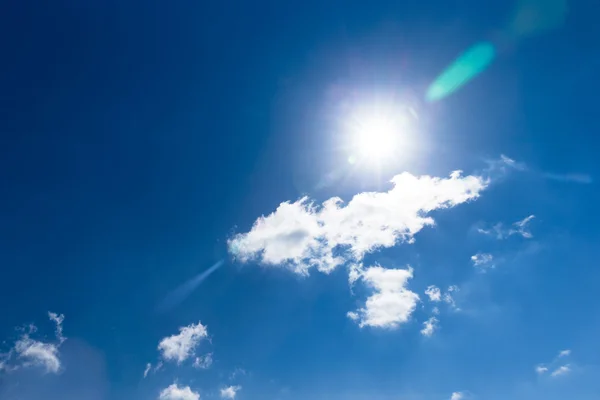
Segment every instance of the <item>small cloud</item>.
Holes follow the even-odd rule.
[[[143,377],[146,378],[152,367],[152,364],[151,363],[147,363],[146,367],[143,373]]]
[[[434,317],[432,317],[423,323],[424,328],[420,331],[423,336],[430,337],[432,336],[435,330],[437,330],[438,326],[438,319]]]
[[[62,326],[64,319],[64,315],[62,314],[57,314],[52,312],[48,312],[48,315],[51,321],[53,321],[56,325],[56,329],[55,333],[58,340],[59,340],[60,344],[62,344],[66,339],[63,335],[63,326]]]
[[[479,267],[483,271],[488,268],[494,268],[495,266],[493,263],[493,258],[492,254],[486,253],[478,253],[470,257],[473,264],[475,267]]]
[[[412,268],[404,269],[386,269],[379,266],[374,266],[366,269],[362,275],[362,280],[370,287],[374,290],[374,294],[368,297],[364,307],[352,312],[348,313],[347,316],[357,322],[361,328],[367,326],[393,329],[408,321],[415,308],[419,300],[419,296],[407,288],[408,281],[412,278],[413,274]]]
[[[203,356],[197,357],[196,358],[194,362],[192,366],[198,369],[207,369],[211,366],[213,362],[212,353],[209,353]]]
[[[58,373],[60,369],[61,365],[59,354],[58,346],[51,343],[44,343],[30,338],[28,334],[24,334],[15,344],[14,348],[19,358],[21,358],[25,360],[24,366],[39,366],[44,368],[47,373]]]
[[[175,361],[180,364],[188,358],[192,356],[197,346],[202,339],[207,337],[208,333],[206,328],[200,321],[199,323],[179,328],[180,333],[178,334],[163,338],[158,345],[158,349],[161,353],[163,359],[167,361]]]
[[[453,392],[450,398],[450,400],[463,400],[465,397],[464,393],[462,392]]]
[[[180,386],[176,383],[169,386],[161,391],[159,396],[159,400],[199,400],[200,398],[199,393],[192,391],[189,386]]]
[[[570,356],[571,352],[571,350],[570,349],[566,349],[561,351],[560,351],[558,355],[559,358],[566,357]]]
[[[538,365],[540,366],[536,366],[535,371],[540,375],[544,374],[544,373],[548,372],[548,368],[542,365]]]
[[[434,302],[438,302],[441,301],[441,292],[439,288],[434,285],[429,285],[425,291],[425,294],[429,297],[430,301]]]
[[[456,304],[455,300],[451,293],[454,293],[460,291],[460,290],[457,285],[452,285],[448,287],[447,292],[443,294],[442,299],[443,301],[449,305],[456,311],[460,311],[460,309]]]
[[[228,399],[233,399],[235,398],[238,391],[241,390],[241,386],[230,386],[220,390],[220,394],[221,398]]]
[[[551,374],[552,377],[557,377],[565,375],[571,372],[571,369],[569,364],[568,364],[561,366],[554,370]]]

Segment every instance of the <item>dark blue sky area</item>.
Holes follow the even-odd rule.
[[[519,5],[512,1],[361,1],[247,2],[55,0],[34,2],[14,0],[0,4],[0,305],[0,338],[15,339],[15,327],[44,320],[47,310],[65,313],[65,361],[89,350],[95,369],[81,379],[97,389],[94,399],[153,399],[174,380],[200,388],[202,399],[215,397],[237,367],[246,371],[239,399],[355,399],[372,398],[443,399],[467,385],[465,392],[500,393],[501,382],[533,371],[532,358],[551,357],[563,347],[592,342],[592,332],[600,332],[595,292],[597,243],[600,124],[597,111],[600,88],[600,5],[591,0],[571,1],[563,23],[531,37],[512,38],[506,33]],[[307,194],[321,201],[337,194],[347,199],[363,190],[387,190],[386,181],[401,171],[445,177],[456,168],[475,173],[503,153],[528,165],[527,175],[497,183],[477,203],[434,215],[440,230],[424,231],[410,251],[388,255],[396,268],[412,263],[431,266],[427,279],[414,274],[420,295],[433,278],[447,286],[468,275],[446,270],[488,245],[472,241],[459,250],[451,239],[466,236],[478,221],[511,223],[534,213],[538,216],[541,247],[554,249],[533,261],[514,261],[533,266],[551,263],[544,281],[529,269],[517,278],[506,271],[493,283],[468,280],[488,310],[511,310],[510,316],[490,313],[476,324],[466,313],[444,326],[447,337],[420,354],[418,333],[361,330],[344,315],[358,303],[349,293],[346,271],[300,278],[285,271],[232,263],[227,252],[227,240],[235,232],[248,232],[257,216],[270,214],[280,203]],[[399,97],[416,109],[428,150],[410,163],[376,176],[367,170],[331,187],[318,184],[346,159],[333,128],[341,102],[375,93]],[[156,362],[158,340],[199,319],[208,326],[216,364],[204,373],[171,370],[140,380],[145,364]],[[498,54],[488,69],[452,95],[432,105],[424,100],[427,87],[463,51],[482,40],[495,44]],[[178,307],[160,314],[155,308],[169,291],[224,257],[229,261]],[[47,376],[42,386],[56,389],[57,398],[78,379],[67,368],[56,382]],[[556,328],[555,336],[525,352],[535,335],[556,325],[577,324],[577,334]],[[565,387],[536,390],[519,380],[513,398],[568,392]],[[468,345],[493,346],[494,341],[520,349],[502,354],[498,347],[486,356]],[[482,358],[496,377],[478,376],[475,360]],[[581,374],[581,397],[593,392],[590,375]],[[560,182],[559,174],[583,174],[589,182]],[[515,327],[529,317],[537,320],[521,338]],[[0,377],[0,394],[13,392],[11,377]],[[586,361],[597,377],[600,359],[589,356]],[[570,294],[556,294],[562,281]],[[559,321],[543,313],[552,307]],[[504,325],[497,338],[490,327]],[[539,292],[527,292],[528,285],[539,286]],[[51,325],[39,330],[51,336]],[[511,370],[513,361],[525,365]]]

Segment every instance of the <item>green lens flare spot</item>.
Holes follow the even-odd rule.
[[[429,87],[426,96],[426,100],[430,102],[439,101],[457,90],[485,70],[491,63],[495,57],[495,48],[490,42],[483,42],[475,45],[470,48],[458,57]]]

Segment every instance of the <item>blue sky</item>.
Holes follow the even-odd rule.
[[[376,2],[245,2],[207,5],[196,2],[86,1],[62,0],[51,2],[14,2],[1,8],[3,62],[0,67],[0,253],[1,259],[0,400],[65,400],[332,399],[336,400],[595,399],[600,391],[600,324],[597,282],[599,177],[596,96],[600,89],[597,5],[583,0]]]

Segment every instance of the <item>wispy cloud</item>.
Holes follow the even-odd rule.
[[[566,349],[561,351],[560,351],[558,355],[559,358],[566,357],[570,356],[571,355],[571,351],[570,349]]]
[[[471,260],[474,266],[480,268],[480,270],[484,271],[489,268],[494,268],[495,266],[493,262],[493,255],[488,253],[478,253],[472,256],[471,255]]]
[[[176,383],[169,386],[161,391],[159,396],[159,400],[199,400],[200,398],[199,393],[195,392],[188,386],[180,386]]]
[[[64,315],[51,312],[48,312],[48,315],[51,321],[52,321],[56,324],[56,328],[55,333],[57,338],[61,344],[67,339],[63,336],[63,327],[62,325],[64,321]]]
[[[194,367],[198,369],[209,369],[213,362],[212,353],[209,353],[203,356],[197,357],[196,357],[192,367]]]
[[[158,349],[161,353],[163,359],[167,361],[175,361],[179,364],[181,363],[193,355],[196,348],[200,341],[208,336],[207,328],[200,322],[179,328],[179,334],[163,338],[158,345]]]
[[[563,365],[555,369],[551,374],[552,377],[556,377],[560,376],[565,375],[571,372],[571,368],[569,364],[565,364],[567,365]]]
[[[566,174],[544,173],[543,176],[548,179],[551,180],[568,183],[589,184],[593,183],[593,178],[589,175],[576,173]]]
[[[526,163],[517,161],[505,155],[501,155],[499,159],[486,160],[488,167],[486,171],[487,174],[494,178],[498,178],[506,174],[511,171],[527,172],[541,178],[566,183],[589,184],[593,183],[593,178],[589,174],[583,173],[562,173],[542,172],[534,168],[530,168]]]
[[[220,390],[220,394],[221,398],[228,399],[233,399],[235,398],[238,391],[241,390],[241,386],[230,386],[224,388]]]
[[[529,215],[529,216],[519,221],[513,223],[511,227],[505,228],[502,223],[498,223],[488,229],[479,228],[478,231],[479,233],[487,235],[492,236],[500,240],[505,239],[513,235],[519,235],[524,238],[529,239],[533,237],[531,233],[528,228],[529,224],[535,217],[534,215]]]
[[[152,367],[152,364],[151,363],[147,363],[146,367],[143,373],[143,377],[146,378]]]

